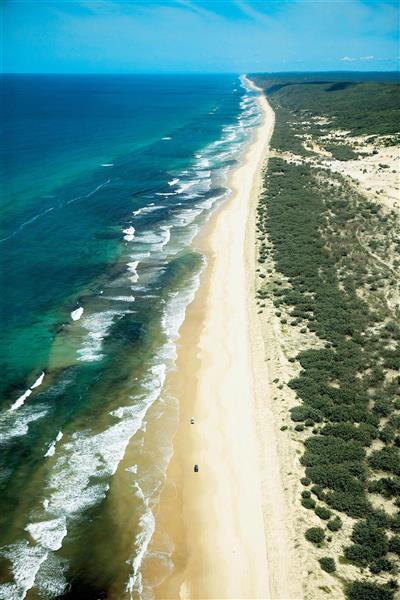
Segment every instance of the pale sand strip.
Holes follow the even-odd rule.
[[[260,96],[259,101],[263,114],[263,121],[241,165],[232,175],[230,200],[214,215],[196,243],[206,255],[208,264],[194,302],[190,305],[181,331],[176,372],[169,384],[180,401],[180,425],[174,441],[174,456],[171,462],[157,520],[175,543],[175,571],[156,591],[158,598],[220,599],[301,598],[300,575],[294,556],[292,539],[287,525],[290,519],[283,485],[271,411],[268,406],[272,399],[269,391],[264,346],[258,323],[254,298],[255,252],[255,209],[261,185],[261,174],[274,124],[274,115],[265,98]],[[195,463],[199,465],[199,474],[192,471]],[[195,425],[190,424],[190,416],[195,417]]]

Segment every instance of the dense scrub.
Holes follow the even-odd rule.
[[[273,303],[284,327],[299,326],[301,332],[312,332],[322,341],[317,347],[302,351],[296,358],[301,368],[298,376],[287,383],[295,391],[300,403],[289,411],[297,432],[303,432],[304,452],[301,461],[305,471],[301,504],[319,517],[321,527],[307,529],[306,540],[321,546],[326,535],[334,535],[343,525],[338,513],[343,513],[355,521],[348,546],[344,547],[342,559],[356,566],[367,580],[348,583],[347,598],[393,598],[398,567],[400,516],[400,357],[398,313],[393,314],[386,305],[383,290],[388,273],[383,262],[378,262],[359,244],[359,231],[372,242],[387,234],[396,221],[349,187],[343,179],[303,161],[292,162],[276,157],[270,159],[263,193],[258,208],[259,264],[271,261],[287,283],[273,288]],[[337,100],[322,100],[328,84],[285,85],[270,81],[270,90],[275,97],[276,127],[272,143],[275,148],[305,157],[306,150],[299,148],[299,133],[302,123],[298,113],[309,103],[324,103],[323,112],[330,110],[341,127],[350,127],[350,122],[361,132],[392,131],[395,89],[395,84],[363,84],[339,87],[329,94]],[[376,100],[385,92],[387,100],[377,118],[382,123],[379,127],[373,120],[372,109],[354,125],[351,112],[346,112],[350,104],[359,110],[361,100],[374,86],[380,86]],[[335,563],[326,557],[320,560],[321,567],[329,573],[335,570]],[[265,299],[271,289],[264,285],[258,291],[258,298]]]
[[[340,81],[331,73],[323,73],[314,76],[297,74],[290,77],[282,75],[255,75],[253,78],[256,83],[265,89],[268,97],[273,100],[275,105],[279,104],[285,110],[294,112],[302,118],[316,114],[325,114],[333,123],[322,124],[322,131],[329,129],[332,125],[337,128],[351,131],[355,134],[397,134],[400,117],[400,86],[390,78],[386,81],[365,81],[362,74],[355,75],[346,74],[346,81]]]

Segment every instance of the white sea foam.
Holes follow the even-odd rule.
[[[0,598],[7,600],[23,600],[34,583],[36,575],[42,563],[46,560],[48,553],[46,549],[38,545],[33,546],[24,540],[1,549],[0,555],[9,560],[11,564],[11,570],[15,583],[0,586]]]
[[[124,241],[125,240],[129,242],[133,240],[134,239],[135,229],[133,226],[131,226],[126,229],[123,230],[123,233],[125,233],[124,237]]]
[[[197,169],[196,174],[200,179],[209,179],[211,174],[211,171],[209,170],[198,170]],[[203,185],[205,183],[203,182],[199,182]]]
[[[213,205],[214,204],[216,199],[214,198],[207,198],[207,199],[200,202],[197,202],[195,206],[200,208],[209,210]]]
[[[24,405],[25,401],[31,394],[33,390],[34,389],[38,387],[42,384],[45,374],[43,371],[41,374],[31,386],[13,403],[9,410],[13,412],[14,411],[18,409],[22,406]]]
[[[62,439],[63,435],[64,434],[60,431],[57,435],[54,441],[52,441],[48,448],[44,456],[47,457],[53,456],[54,455],[57,442],[58,442]]]
[[[146,391],[141,397],[132,397],[132,405],[121,407],[118,413],[119,421],[115,424],[110,426],[103,431],[95,434],[90,430],[73,433],[69,441],[64,443],[48,482],[50,492],[48,510],[55,515],[71,517],[80,513],[104,498],[109,488],[103,478],[113,476],[125,452],[130,439],[142,426],[144,417],[149,407],[158,397],[165,379],[165,365],[157,365],[152,370],[151,374],[144,380],[143,387]]]
[[[23,393],[12,405],[9,410],[14,411],[21,407],[24,403],[26,399],[27,398],[31,395],[32,391],[30,388]]]
[[[43,371],[41,374],[34,383],[31,387],[32,390],[37,387],[41,385],[45,376],[45,374]]]
[[[9,560],[11,564],[11,571],[15,582],[0,585],[0,600],[22,600],[26,598],[28,592],[34,585],[46,598],[59,596],[63,593],[67,585],[64,573],[67,561],[54,555],[52,551],[61,547],[62,540],[66,532],[65,526],[62,519],[54,519],[46,522],[31,524],[25,527],[35,541],[35,545],[25,540],[6,546],[0,550],[0,555]]]
[[[132,283],[138,282],[139,276],[137,272],[137,267],[139,263],[138,259],[137,261],[128,262],[127,264],[128,270],[131,274],[131,275],[130,279]]]
[[[169,186],[173,186],[177,184],[180,180],[179,178],[174,178],[170,181],[168,181],[168,184]]]
[[[104,163],[100,166],[105,167],[110,167],[114,166],[114,163]]]
[[[121,317],[125,313],[118,311],[110,310],[86,316],[82,321],[82,325],[88,332],[81,347],[77,352],[78,356],[78,360],[89,362],[99,360],[104,356],[101,352],[103,340],[114,321],[117,316]]]
[[[136,464],[129,467],[128,466],[125,470],[125,471],[130,472],[136,474],[138,471],[138,465]]]
[[[173,292],[170,297],[169,301],[165,304],[164,313],[162,319],[162,325],[164,330],[167,335],[168,340],[175,342],[179,334],[179,330],[184,320],[188,305],[193,301],[196,291],[200,284],[200,277],[201,271],[205,268],[206,262],[204,258],[199,272],[192,276],[185,289],[178,292]]]
[[[136,236],[136,241],[143,244],[147,244],[155,246],[152,250],[160,250],[167,244],[170,239],[171,235],[171,225],[160,225],[158,231],[154,230],[147,230],[142,232]]]
[[[167,140],[171,140],[172,138],[170,136],[166,136],[162,138],[162,140],[167,141]]]
[[[120,419],[123,417],[124,412],[122,407],[119,408],[115,410],[110,412],[110,415]]]
[[[211,197],[196,203],[196,207],[204,209],[209,209],[211,208],[221,200],[227,198],[229,195],[231,191],[230,189],[226,188],[221,194]]]
[[[228,134],[224,136],[223,141],[224,144],[229,143],[236,140],[238,135],[238,133],[236,129],[227,129],[226,128],[225,133],[228,132]]]
[[[131,295],[129,296],[104,296],[102,297],[106,300],[116,301],[129,302],[133,302],[135,301],[135,297]]]
[[[68,561],[65,559],[58,556],[51,552],[47,556],[46,560],[42,562],[35,578],[35,589],[37,589],[41,597],[46,598],[57,598],[63,595],[67,587],[67,581],[65,576],[68,566]]]
[[[65,516],[45,521],[28,524],[25,529],[29,532],[33,540],[34,540],[44,548],[55,551],[61,548],[63,540],[67,533],[66,522]]]
[[[150,204],[146,206],[133,211],[133,216],[137,216],[141,214],[145,214],[153,212],[165,208],[165,206],[159,205],[154,205],[154,203],[150,203]]]
[[[0,446],[7,444],[16,438],[24,436],[28,432],[30,424],[44,417],[48,412],[46,408],[42,406],[36,406],[35,409],[28,406],[26,406],[16,413],[15,412],[7,411],[0,415]]]
[[[205,157],[201,154],[197,154],[196,157],[199,159],[197,164],[197,168],[200,169],[208,169],[210,166],[210,162],[209,158]]]
[[[160,241],[161,247],[163,247],[169,243],[171,236],[171,225],[161,225],[160,228],[162,235],[163,238],[161,242]]]
[[[147,258],[151,256],[151,254],[149,251],[145,252],[139,252],[135,250],[135,252],[130,257],[135,259],[135,262],[139,262],[141,260]],[[137,258],[137,261],[136,260]]]
[[[24,222],[15,230],[8,236],[4,238],[0,239],[0,243],[1,243],[10,239],[16,235],[21,231],[27,226],[34,223],[36,221],[50,212],[54,210],[54,207],[49,207],[49,208],[41,212]]]
[[[137,534],[135,540],[135,555],[132,561],[132,574],[129,578],[126,588],[126,592],[130,594],[132,599],[135,591],[137,592],[140,598],[143,590],[142,585],[140,569],[144,556],[153,534],[155,527],[155,521],[154,516],[149,506],[149,502],[145,497],[142,490],[137,482],[134,483],[136,495],[143,503],[143,509],[144,511],[139,520],[139,524],[140,530]]]
[[[109,179],[102,183],[97,186],[87,194],[75,197],[71,199],[66,202],[67,205],[92,196],[94,194],[101,189],[106,186],[111,182],[111,179]]]
[[[201,213],[202,215],[203,210],[201,208],[197,210],[195,209],[190,209],[179,215],[179,223],[181,226],[185,226],[191,224]]]
[[[189,189],[197,183],[201,183],[199,179],[195,180],[194,180],[187,182],[181,184],[177,191],[178,194],[182,194],[183,193],[187,190]]]
[[[84,311],[84,307],[80,307],[71,312],[71,317],[73,321],[78,321],[81,317]]]

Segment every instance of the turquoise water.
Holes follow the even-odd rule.
[[[116,598],[151,597],[151,591],[141,579],[140,566],[154,527],[153,511],[171,451],[171,440],[177,415],[176,401],[163,395],[163,383],[175,360],[175,343],[186,308],[197,288],[205,259],[190,246],[193,238],[214,207],[229,196],[227,177],[260,116],[252,93],[243,88],[237,76],[2,76],[2,141],[1,184],[4,191],[0,226],[1,276],[1,319],[0,506],[0,598]],[[169,567],[166,551],[159,570]]]

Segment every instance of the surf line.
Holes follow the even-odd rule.
[[[81,306],[71,312],[71,317],[73,321],[78,321],[81,317],[84,311],[84,308]]]
[[[10,408],[10,412],[16,410],[22,406],[25,402],[26,398],[28,398],[31,394],[33,390],[41,385],[45,376],[45,372],[43,370],[41,374],[30,387],[30,388],[23,393],[13,404]]]

